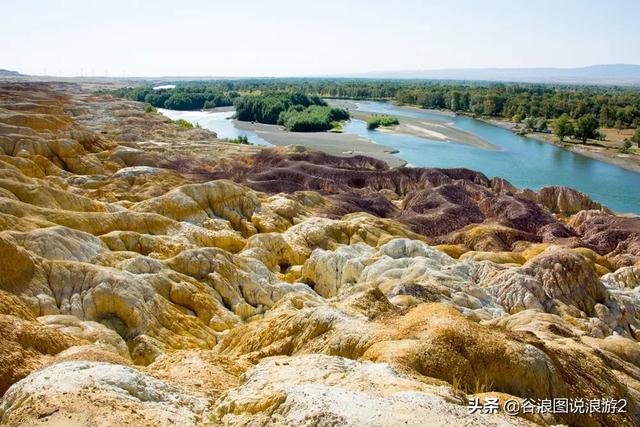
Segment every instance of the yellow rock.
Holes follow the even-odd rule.
[[[442,244],[440,245],[436,245],[435,248],[440,251],[445,253],[455,259],[459,259],[462,254],[470,250],[463,245]]]
[[[521,256],[527,261],[537,256],[552,245],[545,243],[540,243],[538,244],[531,244],[525,249],[521,252]]]
[[[610,272],[614,268],[608,260],[604,257],[598,254],[592,250],[588,248],[578,247],[580,248],[572,248],[571,251],[579,254],[590,260],[596,266],[597,270],[600,265],[599,271],[600,275]]]

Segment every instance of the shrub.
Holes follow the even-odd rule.
[[[527,117],[524,121],[525,127],[526,129],[535,130],[536,128],[536,121],[534,117]]]
[[[334,108],[327,106],[312,105],[302,109],[296,106],[291,107],[286,111],[281,112],[277,122],[290,131],[301,132],[325,131],[336,127],[340,121],[349,119],[349,115],[347,111],[338,108]]]
[[[175,120],[172,120],[171,122],[178,125],[182,128],[186,129],[190,129],[194,128],[194,125],[190,122],[187,121],[183,119],[179,119]]]
[[[546,131],[548,127],[547,119],[543,117],[539,117],[536,121],[536,125],[535,126],[537,131],[542,132]]]
[[[393,116],[383,115],[380,116],[373,116],[366,119],[367,129],[373,130],[381,126],[390,126],[397,125],[400,123],[396,117]]]
[[[238,144],[247,145],[251,145],[251,143],[249,141],[247,136],[241,135],[233,139],[230,139],[229,142]]]

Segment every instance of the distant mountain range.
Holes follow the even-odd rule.
[[[17,77],[26,76],[16,71],[15,71],[3,69],[0,69],[0,77]]]
[[[494,81],[544,83],[593,84],[602,84],[640,86],[640,65],[628,64],[603,64],[577,68],[470,68],[403,71],[372,72],[344,75],[342,77],[392,79],[424,79],[447,80]]]
[[[359,78],[382,79],[458,80],[463,81],[494,81],[532,83],[583,84],[634,86],[640,87],[640,65],[630,64],[603,64],[577,68],[458,68],[448,69],[387,71],[315,76],[295,76],[299,78]],[[100,82],[105,81],[146,81],[159,84],[167,82],[198,80],[217,80],[234,79],[239,77],[191,76],[135,77],[77,77],[31,76],[0,68],[0,77],[27,77],[39,80],[90,81]],[[262,77],[266,78],[278,78],[276,77]]]

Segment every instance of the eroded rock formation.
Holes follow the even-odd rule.
[[[75,85],[2,84],[0,88],[0,415],[0,422],[9,425],[315,425],[321,423],[336,425],[634,425],[640,422],[640,295],[640,217],[619,216],[574,190],[552,186],[536,192],[516,189],[506,181],[464,169],[390,168],[379,160],[363,157],[337,157],[293,147],[266,150],[224,142],[202,129],[182,129],[156,113],[146,113],[141,104],[90,93]],[[515,399],[536,398],[627,399],[626,413],[551,414],[510,417],[503,414],[471,414],[466,407],[468,398],[490,396]]]

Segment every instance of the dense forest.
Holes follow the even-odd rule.
[[[457,112],[469,113],[477,115],[500,117],[515,121],[520,121],[528,117],[555,119],[565,114],[574,120],[590,114],[595,115],[602,127],[630,128],[640,125],[640,92],[627,89],[605,89],[589,87],[563,88],[540,86],[504,85],[492,85],[481,87],[453,86],[442,86],[430,88],[408,88],[399,90],[394,99],[401,103],[417,105],[428,108],[448,109]]]
[[[288,130],[296,132],[315,132],[327,130],[336,127],[338,121],[349,119],[349,113],[343,109],[329,107],[326,102],[316,95],[309,96],[299,92],[266,92],[259,95],[248,95],[238,98],[235,104],[236,110],[236,116],[238,120],[282,125]]]
[[[237,119],[243,121],[252,121],[269,124],[280,124],[291,131],[308,132],[328,130],[337,126],[336,122],[349,119],[349,113],[342,109],[329,107],[321,98],[315,95],[309,96],[299,92],[267,92],[259,95],[249,95],[238,98],[235,104]]]
[[[232,91],[224,91],[214,86],[192,85],[182,85],[172,89],[161,89],[155,90],[150,87],[133,87],[116,89],[108,92],[116,96],[129,99],[136,101],[144,102],[158,108],[163,108],[177,110],[196,110],[233,105],[233,101],[240,95],[236,92]]]
[[[314,105],[319,106],[327,106],[326,102],[317,96],[309,96],[299,92],[267,92],[269,93],[247,95],[239,98],[235,103],[236,113],[236,119],[243,121],[254,121],[269,124],[277,124],[279,119],[280,113],[286,111],[291,107],[298,106],[304,108]]]
[[[150,88],[136,88],[120,89],[111,93],[160,107],[178,109],[196,109],[231,104],[245,98],[241,95],[259,95],[265,93],[287,93],[296,92],[317,97],[390,100],[402,104],[417,105],[426,108],[446,109],[461,113],[497,117],[518,121],[531,117],[535,118],[556,119],[564,114],[575,120],[592,113],[602,127],[634,128],[640,126],[640,92],[637,88],[619,87],[495,83],[479,82],[460,82],[352,79],[241,79],[204,82],[178,82],[177,88],[155,91]]]

